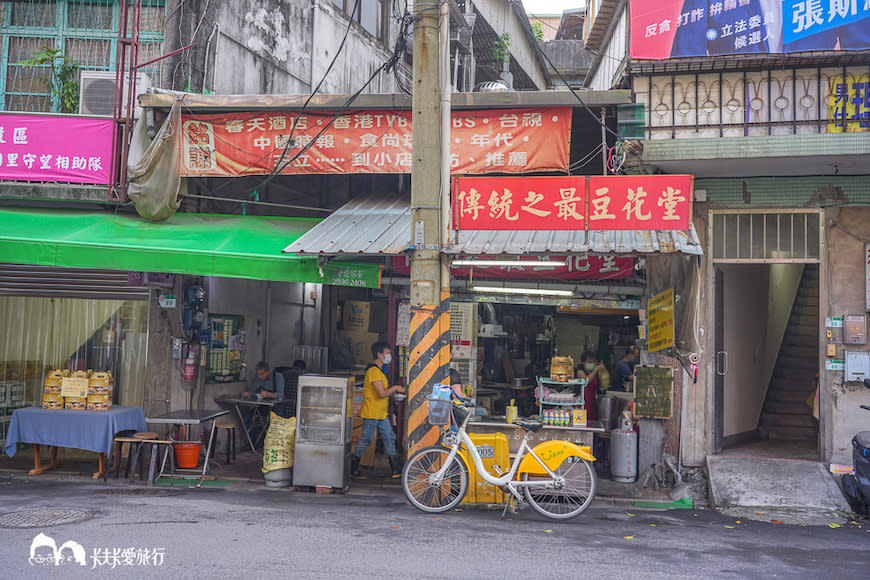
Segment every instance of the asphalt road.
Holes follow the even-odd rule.
[[[736,520],[705,510],[650,510],[598,505],[570,523],[549,522],[528,509],[500,521],[500,512],[465,509],[435,516],[418,512],[394,496],[324,495],[268,489],[256,484],[237,483],[227,488],[179,489],[96,482],[80,477],[27,477],[0,473],[0,524],[7,514],[29,510],[76,509],[93,514],[84,522],[22,529],[0,528],[0,567],[7,578],[317,578],[700,578],[755,577],[814,578],[836,573],[837,579],[870,577],[870,527],[866,520],[838,527],[798,526]],[[59,545],[70,540],[80,543],[87,553],[87,566],[36,566],[29,563],[31,544],[37,533],[44,533]]]

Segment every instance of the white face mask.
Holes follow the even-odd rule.
[[[385,353],[383,360],[385,365],[390,363],[392,359],[391,354],[387,353],[386,355]]]

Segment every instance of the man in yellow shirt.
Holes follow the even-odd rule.
[[[395,434],[387,418],[389,399],[394,393],[404,393],[405,389],[398,385],[388,387],[388,380],[383,370],[384,366],[391,362],[391,350],[388,343],[381,341],[374,344],[371,349],[374,360],[367,368],[364,381],[363,401],[359,414],[363,421],[361,435],[352,457],[351,476],[360,479],[364,477],[359,468],[360,458],[371,443],[376,429],[380,433],[389,461],[393,478],[401,477],[402,464],[395,449]]]

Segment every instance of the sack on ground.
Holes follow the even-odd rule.
[[[262,473],[268,473],[279,469],[290,468],[294,465],[294,453],[296,422],[296,417],[284,418],[273,412],[270,415],[270,424],[264,442],[264,455]]]

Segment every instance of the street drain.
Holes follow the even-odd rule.
[[[181,494],[181,490],[171,489],[136,488],[120,488],[118,489],[106,489],[98,490],[94,493],[108,495],[135,496],[169,496]]]
[[[84,522],[92,518],[92,513],[86,511],[70,509],[43,509],[39,510],[27,510],[0,514],[0,528],[36,528]]]

